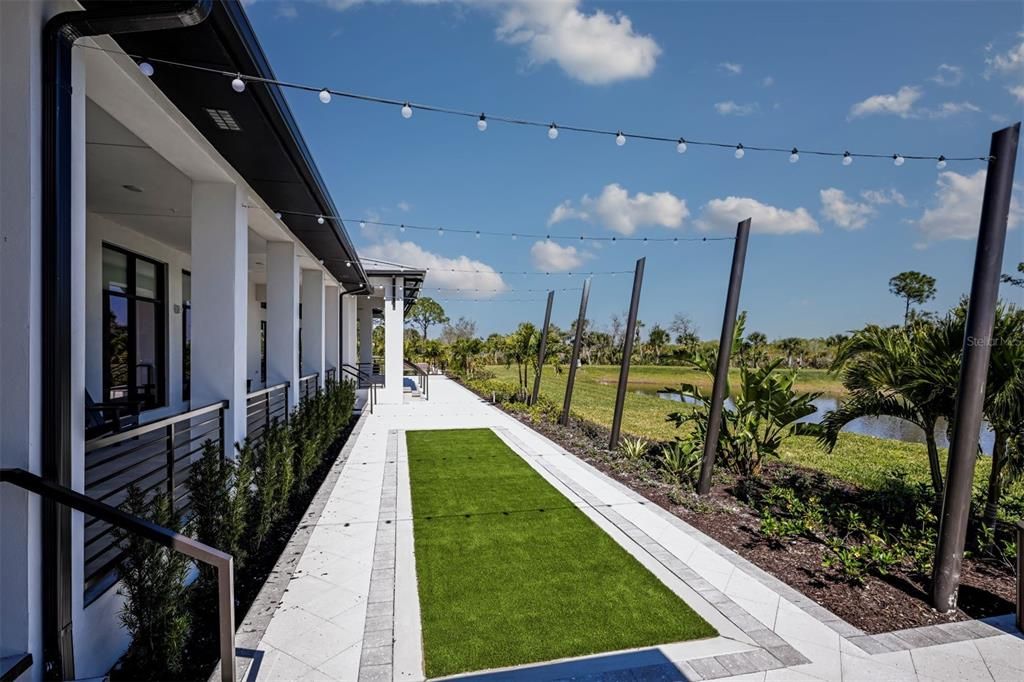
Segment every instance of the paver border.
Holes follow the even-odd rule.
[[[329,499],[347,464],[360,434],[368,419],[368,414],[364,411],[358,418],[341,450],[314,496],[302,519],[291,536],[236,632],[236,681],[246,680],[254,663],[259,660],[257,649],[271,620],[280,606],[284,595],[311,536]],[[209,678],[213,680],[220,678],[219,662]],[[237,665],[243,661],[248,661],[243,665]]]

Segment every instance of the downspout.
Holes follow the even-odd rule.
[[[212,12],[212,0],[181,0],[149,3],[114,3],[91,10],[62,13],[51,18],[44,27],[42,65],[42,273],[41,443],[43,479],[71,488],[71,411],[76,402],[71,394],[71,163],[72,114],[71,93],[72,47],[78,38],[95,35],[129,33],[187,27],[200,23]],[[42,610],[43,676],[50,680],[74,679],[71,566],[71,510],[44,498],[42,502]]]

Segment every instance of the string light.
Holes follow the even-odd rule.
[[[477,122],[477,126],[478,130],[482,132],[487,130],[487,122],[485,114],[481,113],[478,121]]]
[[[905,158],[901,155],[897,154],[893,154],[893,161],[894,165],[898,167],[902,166],[905,162]]]
[[[405,225],[403,224],[401,224],[399,228],[400,232],[404,233],[406,230]]]
[[[326,104],[330,103],[332,97],[330,92],[326,89],[322,89],[318,95],[319,99],[322,103]]]
[[[676,148],[677,153],[682,154],[687,151],[687,146],[686,142],[683,138],[679,138],[677,143]]]
[[[281,220],[282,218],[282,214],[279,212],[274,212],[274,215],[276,219]]]
[[[795,146],[791,152],[789,159],[790,163],[797,163],[799,160],[799,154],[798,150]]]
[[[360,221],[359,223],[360,229],[364,230],[366,229],[366,225],[365,221]]]
[[[502,288],[504,289],[494,288],[488,289],[484,288],[462,287],[449,287],[425,286],[420,288],[421,290],[463,292],[486,293],[531,293],[555,291],[556,292],[563,292],[580,291],[580,287],[548,288],[524,288],[516,289]]]
[[[745,150],[743,144],[737,144],[734,154],[736,159],[742,159],[745,155]]]
[[[626,142],[626,138],[620,130],[616,136],[615,141],[618,146],[623,146]]]
[[[141,61],[138,66],[141,73],[147,77],[152,77],[154,74],[154,67],[150,63],[146,61]]]
[[[325,217],[321,215],[317,217],[317,223],[322,226],[325,222]]]
[[[946,160],[944,156],[940,155],[937,160],[936,167],[938,170],[942,170],[946,168],[947,164]]]
[[[479,119],[480,113],[427,104],[412,104],[406,101],[333,89],[226,71],[221,69],[173,60],[163,59],[136,54],[126,55],[135,60],[204,72],[232,78],[232,88],[237,92],[244,91],[247,81],[280,87],[317,93],[325,89],[331,95],[364,102],[392,106],[400,106],[403,118],[411,118],[414,108],[435,113]],[[492,115],[487,120],[513,125],[543,127],[547,128],[549,139],[556,139],[561,129],[596,135],[611,135],[636,138],[654,142],[669,142],[679,147],[680,137],[637,133],[626,134],[623,130],[594,128],[568,125],[559,126],[555,124],[534,120]],[[842,157],[844,165],[849,165],[854,157],[879,159],[892,158],[891,154],[840,152],[836,151],[804,149],[801,153],[807,155]],[[904,160],[959,161],[990,161],[988,156],[941,157],[937,155],[902,155]],[[700,141],[687,138],[685,144],[737,150],[736,144],[713,141]],[[747,146],[744,150],[791,154],[789,147]],[[80,43],[76,43],[76,47],[97,50],[123,56],[127,53],[118,50]]]

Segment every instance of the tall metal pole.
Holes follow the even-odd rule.
[[[584,328],[586,321],[586,311],[589,295],[591,279],[587,278],[584,282],[576,327],[575,337],[563,403],[563,408],[559,423],[566,426],[569,421],[569,417],[576,372],[581,350]]]
[[[742,281],[751,222],[750,217],[738,223],[736,235],[728,290],[720,339],[716,370],[700,475],[697,488],[698,494],[707,494],[710,490],[724,403],[732,345]]]
[[[536,404],[539,394],[542,370],[544,364],[546,352],[546,344],[554,296],[554,291],[549,291],[548,295],[543,327],[540,342],[534,383],[531,404]]]
[[[941,613],[956,609],[959,582],[972,493],[972,488],[984,402],[994,323],[1020,127],[1019,123],[995,132],[992,137],[965,331],[957,396],[948,458],[947,477],[934,562],[931,602]]]
[[[631,302],[629,311],[621,365],[611,432],[609,444],[609,449],[615,449],[618,445],[620,435],[622,415],[627,387],[631,356],[633,348],[636,324],[645,263],[645,258],[640,258],[636,263]]]

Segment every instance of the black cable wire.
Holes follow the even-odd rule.
[[[129,57],[135,61],[194,70],[240,80],[244,83],[256,83],[314,93],[326,92],[333,96],[369,103],[405,107],[416,110],[514,125],[551,129],[596,135],[616,137],[621,134],[627,138],[667,143],[751,151],[792,154],[796,153],[827,157],[847,157],[877,159],[927,160],[941,162],[990,161],[990,156],[958,156],[906,154],[892,154],[806,149],[798,147],[777,147],[758,145],[747,145],[695,139],[682,136],[668,136],[630,132],[620,129],[606,129],[564,124],[476,112],[430,104],[418,103],[397,99],[363,94],[293,82],[264,78],[211,67],[154,57],[149,57],[76,42],[75,46]]]

